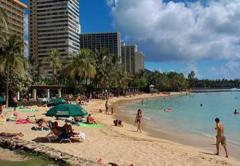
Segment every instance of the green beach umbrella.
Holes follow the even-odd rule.
[[[1,95],[0,98],[0,105],[2,105],[6,104],[6,103],[3,97]]]
[[[47,106],[56,106],[60,104],[64,104],[67,102],[62,98],[55,98],[57,99],[53,99],[48,102]]]
[[[64,117],[68,117],[73,116],[71,117],[80,116],[86,116],[88,114],[82,107],[78,105],[68,104],[61,104],[59,105],[58,105],[50,109],[46,114],[46,116]]]

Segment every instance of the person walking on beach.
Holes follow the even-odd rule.
[[[219,148],[220,142],[221,144],[224,148],[226,155],[227,158],[228,156],[228,152],[226,146],[226,137],[224,135],[224,127],[222,123],[221,123],[219,118],[217,118],[215,119],[216,125],[216,126],[215,130],[217,131],[216,140],[216,147],[217,151],[216,155],[219,155]]]
[[[109,109],[108,102],[108,98],[105,103],[105,113],[108,114],[108,107]]]
[[[140,109],[138,109],[136,116],[135,122],[137,125],[137,133],[139,130],[141,134],[142,132],[141,126],[142,120],[142,110]]]

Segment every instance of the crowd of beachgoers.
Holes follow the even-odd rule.
[[[147,132],[142,130],[142,119],[144,115],[144,110],[138,109],[135,117],[132,121],[134,125],[125,123],[125,121],[118,116],[118,111],[116,103],[123,101],[128,102],[131,100],[138,100],[143,103],[144,98],[164,96],[165,97],[170,94],[140,94],[132,96],[111,97],[103,99],[93,99],[89,100],[85,98],[76,98],[72,100],[53,99],[56,103],[50,101],[42,106],[20,106],[17,102],[12,108],[6,108],[3,103],[0,107],[0,137],[14,140],[20,139],[37,142],[67,153],[94,161],[100,165],[121,165],[125,166],[136,165],[196,165],[239,165],[240,163],[238,160],[231,158],[226,159],[220,156],[208,155],[212,152],[201,153],[201,149],[196,148],[157,138],[150,137]],[[50,114],[56,110],[55,115]],[[74,113],[71,109],[75,110],[77,114]],[[68,114],[63,113],[70,111]]]

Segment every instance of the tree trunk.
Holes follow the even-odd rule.
[[[9,69],[9,67],[10,69],[9,64],[7,64],[7,74],[6,87],[6,106],[8,109],[9,103],[9,71],[10,73]]]
[[[85,83],[86,89],[85,95],[87,98],[88,92],[88,78],[86,78],[86,85]]]

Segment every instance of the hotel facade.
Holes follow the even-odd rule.
[[[80,48],[83,49],[89,49],[92,51],[94,51],[102,49],[107,49],[111,55],[112,54],[117,55],[121,60],[121,37],[119,32],[107,32],[105,33],[81,33],[80,36]]]
[[[27,5],[26,5],[18,0],[0,0],[0,8],[1,8],[6,12],[8,25],[8,33],[11,34],[17,34],[23,41],[24,29],[24,9],[27,9]]]
[[[79,4],[79,0],[29,0],[30,8],[29,26],[30,40],[30,54],[31,60],[39,74],[44,77],[52,77],[52,69],[50,63],[51,60],[49,54],[53,49],[57,49],[60,53],[62,60],[68,60],[71,56],[71,55],[80,51],[79,37],[80,33],[80,21],[79,17],[80,13]]]
[[[144,54],[138,51],[138,49],[137,45],[127,45],[124,43],[122,43],[121,50],[121,54],[122,64],[125,71],[132,74],[136,74],[144,70]]]

